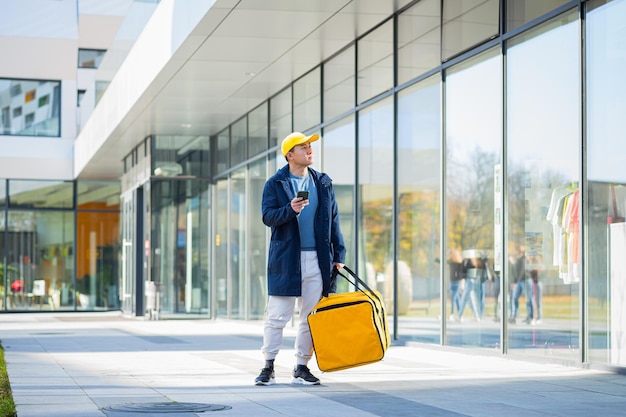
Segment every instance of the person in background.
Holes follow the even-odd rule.
[[[462,286],[464,277],[463,268],[463,261],[461,253],[457,248],[451,248],[448,250],[449,280],[449,286],[451,305],[450,315],[449,320],[456,321],[457,317],[460,313],[461,298]]]
[[[462,321],[465,308],[469,300],[471,311],[473,312],[475,321],[480,321],[482,316],[482,308],[480,303],[482,298],[482,278],[485,271],[480,263],[480,260],[473,255],[475,257],[467,258],[463,258],[464,287],[459,311],[458,320]]]
[[[521,246],[512,248],[509,258],[510,266],[510,277],[509,281],[511,286],[511,300],[512,310],[509,319],[510,323],[515,324],[516,322],[519,310],[519,298],[523,295],[526,300],[526,309],[527,316],[525,322],[530,323],[532,316],[532,304],[526,281],[526,260],[525,251],[523,246]]]
[[[530,270],[530,278],[532,281],[531,286],[532,313],[533,311],[531,324],[534,325],[542,323],[542,284],[539,280],[539,275],[537,269]]]
[[[292,373],[292,384],[318,385],[321,381],[311,373],[307,365],[313,354],[313,344],[307,317],[321,297],[335,291],[331,278],[333,268],[343,269],[346,252],[344,241],[340,228],[338,209],[333,185],[330,176],[310,168],[314,161],[314,155],[311,143],[319,139],[318,135],[307,136],[299,132],[293,132],[282,141],[281,152],[288,163],[265,182],[262,198],[262,219],[264,224],[271,228],[267,273],[268,293],[262,351],[266,362],[255,381],[255,385],[269,385],[275,383],[274,361],[283,342],[283,329],[293,316],[296,300],[299,308],[299,320],[295,342],[296,365]],[[308,198],[297,197],[299,191],[308,191]]]

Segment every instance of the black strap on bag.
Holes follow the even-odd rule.
[[[382,304],[382,301],[374,291],[369,287],[367,283],[360,278],[348,267],[344,265],[343,269],[355,280],[354,282],[347,276],[341,273],[341,271],[334,267],[331,278],[331,282],[336,280],[337,275],[341,276],[345,279],[351,284],[358,290],[362,292],[369,298],[373,301],[371,295],[378,301]],[[360,287],[364,288],[367,292],[363,291]]]

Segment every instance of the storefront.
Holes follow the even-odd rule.
[[[129,240],[149,270],[130,286],[149,280],[159,286],[163,314],[193,313],[235,319],[261,319],[264,307],[267,231],[260,219],[261,194],[264,181],[285,162],[277,155],[277,145],[290,131],[321,132],[322,140],[314,144],[316,167],[328,173],[334,181],[348,253],[347,263],[385,294],[395,339],[441,345],[494,350],[507,354],[568,362],[625,366],[622,298],[626,297],[623,258],[626,177],[620,172],[624,157],[620,149],[626,84],[620,76],[626,57],[623,35],[626,25],[626,1],[484,1],[471,11],[458,9],[456,2],[416,1],[384,21],[216,135],[197,140],[189,137],[171,141],[170,171],[158,168],[165,160],[150,156],[158,146],[158,135],[147,141],[149,166],[132,175],[142,158],[128,157],[126,173],[134,178],[123,191],[143,189],[144,237]],[[462,265],[460,280],[452,285],[452,260]],[[187,160],[198,160],[198,173],[187,170]],[[454,304],[451,287],[463,289]],[[122,222],[137,232],[136,222]]]

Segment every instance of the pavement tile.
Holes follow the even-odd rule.
[[[308,366],[322,381],[322,385],[311,387],[290,385],[294,357],[293,344],[295,327],[286,328],[283,348],[275,363],[278,384],[266,387],[253,386],[253,382],[262,365],[260,349],[263,330],[261,322],[199,319],[179,319],[152,321],[123,316],[117,312],[102,313],[33,313],[0,315],[0,336],[19,417],[135,417],[139,415],[182,417],[209,415],[235,417],[303,416],[310,417],[401,417],[405,416],[450,417],[534,417],[623,416],[626,409],[626,377],[614,373],[486,354],[482,355],[413,343],[391,346],[382,362],[338,372],[321,373],[314,360]],[[166,413],[160,408],[172,405],[196,404],[228,406],[227,410],[200,413],[184,409]],[[125,406],[131,408],[158,405],[157,410],[148,414],[116,409]]]

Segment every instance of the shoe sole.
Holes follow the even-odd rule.
[[[307,381],[302,378],[298,377],[294,377],[291,383],[297,385],[320,385],[320,381],[312,382]]]
[[[275,384],[275,379],[271,378],[270,381],[266,382],[260,381],[255,381],[255,385],[258,386],[266,386]]]

